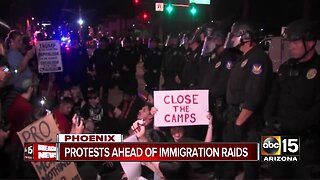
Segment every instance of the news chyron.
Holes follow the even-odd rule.
[[[300,141],[299,137],[295,136],[262,136],[261,139],[261,160],[264,161],[269,161],[273,162],[277,161],[286,162],[290,162],[299,161],[300,155]]]

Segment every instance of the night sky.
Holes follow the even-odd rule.
[[[265,25],[272,28],[278,28],[297,18],[307,17],[319,20],[320,0],[211,0],[211,7],[203,6],[199,14],[199,18],[196,23],[200,24],[211,19],[233,19],[231,20],[241,19],[245,17],[249,20]],[[83,10],[83,15],[92,23],[99,23],[105,16],[113,14],[119,14],[124,17],[134,17],[137,12],[134,7],[133,0],[1,0],[0,18],[6,21],[11,25],[19,19],[19,17],[33,17],[50,20],[54,22],[58,22],[62,20],[70,21],[78,15],[68,12],[61,9],[78,9],[80,6]],[[154,10],[154,2],[166,2],[166,0],[140,0],[144,7],[138,7],[139,10],[144,9],[149,9],[150,12]],[[176,17],[170,17],[171,19],[175,19],[176,22],[189,20],[181,16],[177,15]],[[245,2],[248,2],[248,9],[246,17],[243,14],[243,10]],[[309,1],[309,8],[304,10],[305,1]],[[159,14],[152,16],[159,19]],[[187,1],[185,0],[174,0],[171,2],[180,1]]]

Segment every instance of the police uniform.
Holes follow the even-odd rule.
[[[320,158],[317,154],[320,149],[319,131],[320,129],[319,123],[320,115],[320,55],[315,54],[311,59],[305,62],[300,62],[295,59],[291,59],[284,63],[280,67],[265,109],[265,117],[269,124],[280,123],[280,135],[296,136],[300,136],[300,162],[289,164],[276,164],[279,166],[273,167],[273,176],[276,178],[311,178],[306,165],[319,163]],[[290,166],[291,170],[288,169]]]
[[[262,123],[259,111],[260,112],[264,104],[267,93],[271,83],[272,75],[272,63],[268,56],[263,50],[256,46],[254,46],[242,57],[240,61],[236,63],[230,74],[227,89],[227,94],[226,98],[228,107],[224,113],[224,118],[226,122],[226,127],[223,133],[223,140],[227,142],[243,141],[254,142],[258,142],[260,138],[258,138],[257,133]],[[258,163],[243,163],[246,178],[258,178]],[[253,111],[253,113],[241,126],[237,126],[235,123],[242,109],[247,109]],[[223,178],[234,178],[236,174],[236,169],[235,164],[230,163],[224,167],[232,168],[228,170],[224,169],[225,177]]]
[[[214,137],[215,141],[222,141],[223,120],[222,115],[226,107],[226,92],[227,84],[231,70],[234,66],[237,60],[240,56],[240,52],[234,48],[226,49],[220,54],[213,53],[212,56],[208,57],[208,69],[206,74],[203,79],[202,83],[199,86],[200,89],[209,89],[209,109],[215,120]]]
[[[191,49],[186,52],[184,60],[185,60],[183,69],[182,74],[182,85],[184,89],[193,89],[197,87],[198,83],[197,79],[199,71],[199,60],[201,56],[201,45],[199,45],[195,50],[191,50]]]
[[[181,48],[177,47],[176,47],[168,50],[166,54],[165,52],[164,58],[162,64],[162,75],[164,79],[163,89],[170,90],[180,89],[181,85],[177,82],[176,83],[175,77],[178,76],[181,80],[181,74],[183,69],[184,63],[184,57]]]
[[[163,53],[162,52],[159,48],[154,48],[156,49],[150,49],[146,54],[144,62],[144,69],[145,71],[143,76],[146,84],[146,89],[148,92],[152,92],[153,90],[157,90],[159,89],[159,85],[161,65],[163,57]]]
[[[138,83],[136,77],[136,66],[139,60],[139,56],[137,50],[133,47],[128,47],[124,48],[120,48],[118,55],[118,69],[120,77],[119,88],[122,90],[126,90],[131,89],[136,90],[138,87]]]

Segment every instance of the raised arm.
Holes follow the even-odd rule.
[[[212,142],[213,136],[213,129],[212,116],[210,112],[209,111],[207,117],[209,121],[208,128],[205,140],[204,142]]]

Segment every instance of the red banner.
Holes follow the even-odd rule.
[[[123,142],[121,143],[59,143],[59,160],[64,161],[95,161],[99,160],[108,161],[255,161],[259,160],[258,143],[151,143],[127,143]]]

